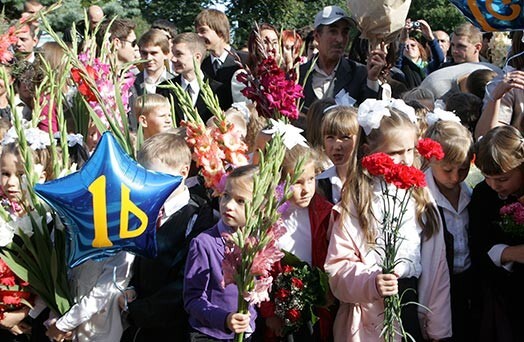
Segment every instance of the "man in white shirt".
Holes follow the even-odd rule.
[[[36,34],[36,26],[29,24],[25,24],[18,30],[16,34],[17,38],[17,42],[15,44],[15,54],[19,59],[27,61],[31,63],[35,62],[35,55],[34,51],[38,43],[38,38]]]
[[[230,25],[227,17],[223,12],[213,9],[206,9],[199,13],[195,20],[195,30],[199,36],[203,38],[209,54],[202,62],[201,68],[204,74],[211,79],[224,84],[224,95],[219,99],[222,109],[228,109],[232,103],[231,82],[234,72],[240,68],[235,59],[234,55],[237,54],[241,59],[245,59],[245,55],[232,48],[230,44]]]
[[[198,111],[205,123],[212,115],[201,97],[201,90],[196,78],[195,65],[199,68],[206,53],[205,40],[195,33],[187,33],[177,34],[173,39],[173,46],[172,50],[173,56],[173,64],[175,72],[178,74],[172,81],[180,85],[185,91],[189,93],[192,99],[192,103]],[[168,98],[173,97],[174,101],[177,124],[184,119],[183,114],[176,97],[172,91],[164,88],[159,87],[156,92]],[[211,80],[210,85],[215,94],[220,97],[223,86],[218,83]]]
[[[380,85],[378,79],[380,73],[385,65],[385,52],[380,50],[373,50],[370,54],[367,67],[345,58],[344,54],[349,40],[349,35],[352,22],[345,12],[339,6],[327,6],[316,15],[314,25],[315,29],[314,36],[318,44],[318,59],[310,76],[304,84],[304,80],[311,66],[312,61],[302,65],[300,69],[300,83],[304,85],[304,104],[303,110],[307,110],[316,99],[335,98],[338,103],[346,105],[357,105],[367,98],[375,98],[379,96]]]
[[[143,71],[137,75],[135,82],[135,88],[138,95],[149,94],[156,93],[156,86],[165,81],[174,77],[172,74],[168,72],[165,66],[165,62],[169,54],[169,42],[167,36],[160,30],[151,29],[145,33],[140,39],[138,43],[140,55],[142,59],[147,60],[142,64],[143,68]]]

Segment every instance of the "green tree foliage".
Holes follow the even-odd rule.
[[[347,9],[345,0],[319,0],[315,1],[309,0],[288,0],[284,1],[262,0],[232,0],[227,3],[227,14],[233,27],[235,28],[234,41],[237,45],[243,45],[247,40],[249,33],[252,29],[255,22],[259,23],[266,22],[273,25],[278,29],[300,29],[309,26],[313,27],[314,18],[317,12],[327,5],[338,5],[345,9]]]
[[[214,2],[211,0],[176,0],[138,0],[144,18],[150,23],[154,22],[157,19],[167,19],[172,21],[176,25],[179,32],[194,31],[194,20],[196,16],[202,9],[207,7]]]
[[[451,4],[448,0],[412,0],[412,2],[408,17],[414,20],[423,19],[428,22],[433,30],[443,30],[449,33],[453,32],[455,27],[465,22],[465,18],[456,7]]]

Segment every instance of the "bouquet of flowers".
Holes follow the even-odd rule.
[[[512,235],[523,237],[524,235],[524,204],[519,201],[504,206],[500,209],[500,213],[502,220],[500,224],[503,231]]]
[[[267,56],[257,67],[257,78],[249,73],[239,73],[238,80],[247,86],[241,91],[244,96],[256,103],[257,110],[260,116],[268,118],[274,117],[276,113],[284,117],[295,120],[299,118],[299,112],[295,102],[299,99],[303,97],[303,89],[301,85],[297,84],[297,76],[294,68],[288,73],[279,67],[278,62],[271,56]]]
[[[493,36],[488,44],[489,54],[490,59],[493,64],[502,68],[504,67],[508,54],[510,51],[512,42],[509,36],[509,32],[493,32]]]
[[[234,124],[228,121],[221,109],[217,98],[211,89],[208,82],[204,82],[198,67],[195,69],[204,102],[213,114],[213,121],[214,125],[206,126],[192,102],[190,95],[177,84],[171,83],[168,87],[174,91],[184,115],[185,119],[181,124],[185,127],[187,136],[186,141],[192,152],[193,158],[204,179],[204,186],[213,190],[213,195],[218,196],[223,190],[224,182],[229,168],[233,168],[247,164],[247,146],[242,140],[240,134],[235,128]]]
[[[384,274],[394,273],[395,267],[402,261],[396,256],[403,239],[400,231],[410,198],[414,189],[426,186],[425,176],[423,172],[415,167],[402,164],[396,164],[390,156],[384,153],[376,153],[362,158],[362,167],[367,170],[370,175],[382,178],[380,183],[383,203],[383,216],[379,239],[381,246],[377,248],[381,258],[380,265]],[[401,297],[397,294],[384,298],[384,323],[381,335],[387,341],[395,341],[400,335],[404,338],[408,335],[402,327],[401,312]],[[422,139],[417,146],[417,150],[426,159],[434,158],[440,161],[444,156],[441,145],[430,139]]]
[[[52,132],[46,133],[35,128],[37,121],[24,123],[18,114],[14,112],[13,119],[13,127],[6,135],[6,143],[17,140],[24,171],[20,179],[22,191],[22,197],[19,203],[13,203],[6,209],[0,205],[0,257],[14,274],[24,282],[32,291],[40,297],[51,310],[57,314],[63,314],[69,310],[71,303],[71,298],[68,286],[65,251],[66,238],[64,229],[60,229],[59,221],[38,198],[33,188],[40,177],[42,170],[41,165],[33,163],[33,150],[44,149],[50,150],[53,172],[58,175],[68,171],[68,159],[67,138],[62,139],[64,146],[59,158],[57,151],[57,146]],[[7,80],[7,75],[4,70],[0,69],[0,76],[5,82],[11,107],[15,108],[14,90]],[[57,112],[61,138],[66,136],[64,119],[62,110]],[[58,97],[58,87],[51,81],[47,83],[52,89],[49,93],[52,101]],[[38,117],[42,107],[36,106],[32,115]],[[38,88],[36,95],[38,99],[41,95],[42,88]],[[48,223],[48,217],[53,219]]]
[[[305,324],[309,324],[314,325],[318,319],[314,312],[313,308],[323,306],[326,304],[327,293],[329,289],[327,274],[323,271],[316,267],[312,267],[308,264],[300,260],[295,256],[289,253],[285,252],[285,256],[281,261],[282,265],[275,276],[271,297],[274,301],[274,314],[284,322],[283,335],[291,334],[297,331]]]
[[[0,320],[2,320],[4,316],[4,312],[12,311],[20,308],[24,305],[31,307],[34,296],[28,289],[29,283],[17,277],[2,259],[0,259]]]

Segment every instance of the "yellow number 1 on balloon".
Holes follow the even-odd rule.
[[[93,248],[101,248],[113,246],[108,234],[106,202],[106,177],[103,175],[94,180],[88,188],[89,192],[93,195],[93,210],[94,238],[92,244]],[[120,228],[119,237],[122,239],[133,238],[141,235],[146,230],[148,223],[148,215],[143,211],[130,200],[130,189],[125,185],[121,183],[121,203]],[[141,224],[138,228],[130,231],[128,228],[129,222],[129,213],[132,213],[140,220]]]

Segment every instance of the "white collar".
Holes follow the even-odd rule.
[[[167,76],[167,70],[164,65],[163,67],[163,71],[157,80],[154,84],[156,85],[159,84],[164,81],[168,79]],[[149,77],[147,70],[144,70],[144,83],[148,83],[146,81]]]
[[[336,73],[340,64],[341,59],[340,58],[337,64],[333,70],[331,74],[327,74],[325,71],[320,68],[318,64],[318,59],[317,61],[314,65],[313,70],[314,71],[326,77],[334,76]]]
[[[338,176],[336,172],[336,166],[332,165],[334,166],[332,166],[325,170],[316,177],[318,179],[324,179],[328,178],[330,179],[333,177],[337,177],[338,179]]]
[[[213,64],[215,60],[219,60],[220,64],[222,64],[224,63],[226,59],[229,54],[229,52],[230,48],[225,48],[223,52],[219,57],[217,57],[212,54],[209,56],[211,56],[211,60],[212,64]]]
[[[181,80],[181,86],[184,90],[187,88],[188,84],[190,85],[192,90],[193,90],[194,94],[198,94],[200,89],[198,82],[198,81],[196,78],[191,81],[192,82],[187,81],[182,75]]]
[[[442,207],[450,211],[460,213],[464,210],[466,210],[469,203],[471,199],[471,190],[464,181],[460,183],[460,193],[459,197],[458,210],[455,210],[449,201],[440,191],[436,183],[430,167],[425,172],[426,177],[426,181],[428,189],[431,193],[437,205]]]
[[[185,188],[181,193],[175,195],[171,194],[165,202],[163,206],[164,212],[165,213],[162,219],[166,220],[173,214],[188,204],[190,199],[190,194],[188,188],[183,184],[179,185]]]

